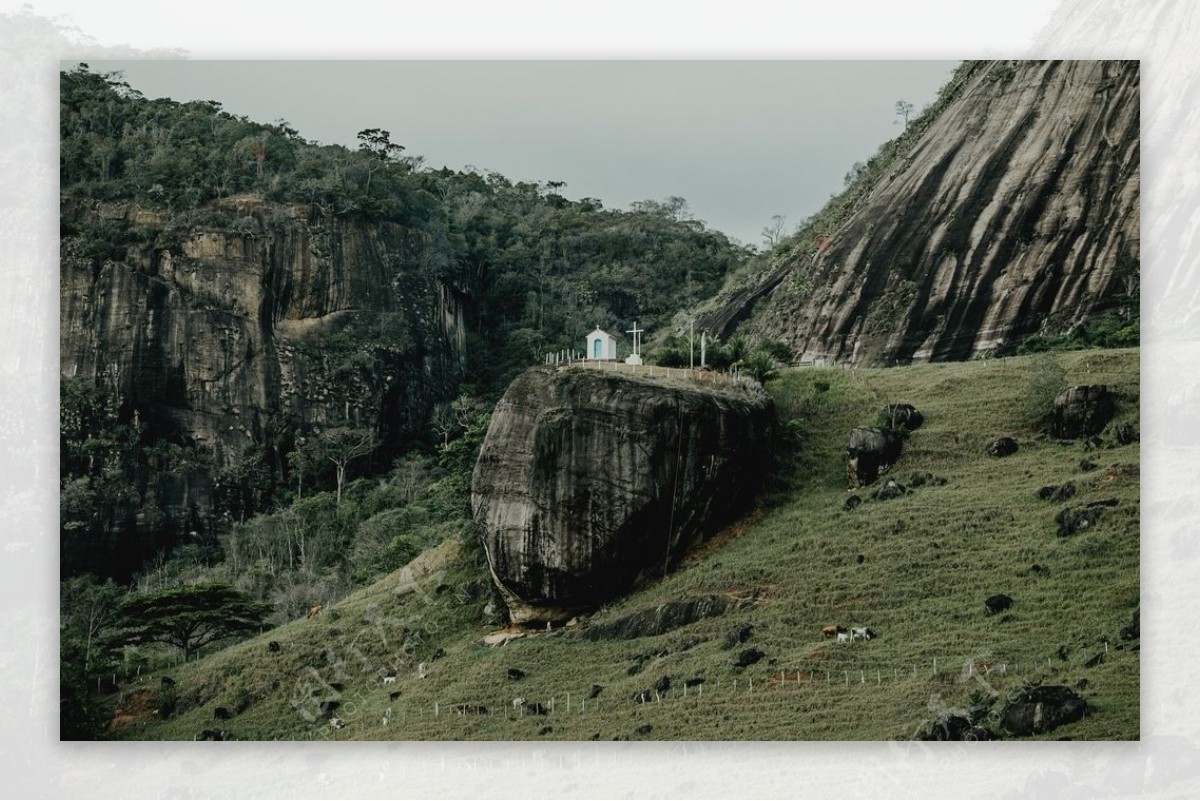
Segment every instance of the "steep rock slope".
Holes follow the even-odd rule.
[[[117,250],[100,259],[87,237],[63,235],[61,260],[60,365],[62,377],[97,381],[120,396],[126,417],[136,414],[148,437],[197,446],[211,453],[216,469],[239,462],[252,447],[267,464],[278,467],[299,436],[318,428],[343,424],[375,430],[384,445],[398,446],[421,431],[434,403],[453,397],[461,376],[465,335],[459,298],[452,289],[416,267],[419,255],[403,227],[346,217],[320,217],[304,205],[278,206],[245,196],[220,202],[210,213],[224,225],[198,225],[125,203],[101,204],[93,209],[64,208],[64,219],[77,220],[92,214],[121,232]],[[195,471],[185,480],[160,480],[158,506],[180,525],[211,512],[212,475]]]
[[[715,378],[700,384],[682,379],[650,378],[584,368],[539,367],[525,372],[511,385],[496,408],[474,472],[472,487],[473,514],[482,536],[494,580],[508,604],[513,622],[560,621],[616,597],[641,575],[661,574],[675,563],[692,541],[727,521],[749,502],[764,472],[771,433],[771,402],[759,386]]]
[[[1055,61],[970,64],[952,99],[818,247],[805,241],[761,281],[736,293],[702,320],[703,326],[723,336],[745,321],[751,331],[787,341],[804,358],[875,366],[969,358],[975,355],[1010,352],[1024,335],[1062,333],[1136,291],[1139,254],[1139,66],[1137,62]]]

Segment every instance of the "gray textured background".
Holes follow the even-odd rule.
[[[135,2],[99,3],[75,17],[82,31],[51,17],[71,5],[65,1],[0,10],[0,299],[0,447],[0,666],[0,793],[8,797],[690,797],[1193,797],[1200,793],[1200,738],[1196,681],[1200,666],[1191,626],[1197,612],[1198,524],[1195,465],[1200,461],[1199,339],[1192,311],[1200,294],[1200,169],[1199,12],[1188,0],[1007,2],[974,9],[967,3],[862,3],[814,12],[809,4],[746,2],[668,10],[623,0],[602,4],[454,2],[370,13],[352,1],[322,8],[320,17],[281,16],[279,6],[213,2],[174,7]],[[1136,743],[923,744],[919,743],[380,743],[343,746],[309,743],[59,743],[57,739],[57,72],[59,58],[183,57],[200,58],[595,57],[742,58],[944,58],[999,57],[1139,58],[1143,60],[1143,534],[1142,742]]]

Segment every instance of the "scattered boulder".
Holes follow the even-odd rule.
[[[1069,481],[1061,485],[1052,485],[1043,487],[1039,489],[1037,494],[1040,499],[1055,502],[1061,502],[1075,496],[1077,489],[1074,483]]]
[[[901,497],[909,493],[908,489],[893,479],[889,479],[882,487],[873,494],[873,499],[877,501],[885,501]]]
[[[1085,385],[1067,388],[1055,398],[1053,417],[1050,430],[1051,436],[1062,439],[1074,439],[1099,434],[1109,422],[1115,413],[1115,398],[1105,385]]]
[[[1017,736],[1045,733],[1065,724],[1082,719],[1088,712],[1087,703],[1083,698],[1065,685],[1026,687],[1013,697],[1005,707],[1001,717],[1001,726]]]
[[[1036,575],[1042,576],[1049,575],[1049,569],[1041,564],[1035,563],[1030,567],[1030,572]]]
[[[843,511],[852,511],[862,504],[862,498],[856,494],[853,494],[846,498],[843,504]]]
[[[1121,630],[1120,635],[1122,639],[1127,640],[1140,639],[1140,608],[1133,613],[1132,622]]]
[[[858,554],[856,557],[856,563],[862,565],[866,560],[865,554]]]
[[[1094,462],[1087,458],[1084,458],[1079,465],[1081,472],[1089,472],[1096,469],[1098,465]]]
[[[230,720],[233,716],[229,709],[222,707],[216,707],[214,710],[214,719],[221,720]]]
[[[706,618],[722,615],[729,609],[738,606],[722,595],[712,594],[693,597],[686,600],[665,603],[653,608],[645,609],[608,622],[590,625],[578,635],[587,640],[630,639],[659,635]]]
[[[889,428],[897,429],[904,428],[910,431],[919,429],[924,421],[923,414],[910,403],[898,403],[886,405],[880,414]]]
[[[553,732],[553,727],[549,725],[546,725],[539,730],[538,735],[543,736],[549,734]]]
[[[1140,441],[1140,434],[1131,424],[1122,424],[1116,427],[1115,434],[1117,441],[1120,445],[1128,445]]]
[[[985,600],[985,609],[987,614],[996,614],[1010,608],[1014,602],[1012,598],[1004,594],[998,594],[990,597]]]
[[[670,691],[671,687],[671,680],[669,676],[662,676],[654,683],[654,690],[661,695]]]
[[[917,471],[912,474],[909,481],[909,488],[917,488],[927,484],[933,486],[941,486],[947,484],[947,479],[943,477],[933,474],[927,471]]]
[[[705,683],[705,678],[701,677],[694,677],[684,681],[685,688],[690,689],[701,685]]]
[[[640,735],[645,735],[650,733],[653,728],[651,724],[644,724],[636,729],[636,733]]]
[[[968,717],[961,711],[947,711],[932,721],[928,728],[921,732],[914,739],[924,741],[955,741],[991,741],[997,739],[996,735],[990,730],[984,727],[973,725]]]
[[[393,701],[397,699],[401,696],[401,691],[397,690],[395,691],[389,692],[388,699]]]
[[[994,457],[1000,458],[1009,456],[1016,453],[1019,448],[1019,444],[1013,438],[1005,436],[993,440],[987,447],[987,454]]]
[[[589,695],[589,699],[595,699],[601,694],[604,689],[602,685],[597,684],[593,684],[590,691]]]
[[[326,715],[331,713],[340,707],[340,701],[334,700],[321,701],[318,708],[321,715]]]
[[[846,448],[850,487],[855,488],[868,485],[876,480],[898,460],[902,451],[902,438],[891,429],[871,428],[856,428],[851,431]]]
[[[438,648],[431,657],[430,661],[435,661],[443,658],[447,655],[444,649]]]
[[[1092,502],[1084,506],[1066,507],[1057,514],[1055,520],[1058,525],[1057,536],[1061,538],[1074,535],[1095,526],[1102,516],[1103,512],[1106,507],[1116,506],[1118,502],[1114,498]]]
[[[281,648],[280,642],[272,640],[268,642],[267,649],[269,653],[280,653]]]
[[[175,686],[176,683],[174,679],[168,676],[162,676],[160,682],[161,687],[166,688]]]
[[[765,653],[756,648],[753,648],[742,651],[739,655],[737,660],[734,666],[741,667],[748,667],[756,663],[765,657]]]
[[[1084,667],[1089,668],[1097,667],[1105,661],[1105,652],[1099,652],[1084,662]]]
[[[514,681],[523,679],[526,677],[526,673],[522,670],[517,668],[509,668],[507,671],[507,678]]]
[[[204,729],[196,739],[200,741],[229,741],[234,739],[233,735],[227,730]]]
[[[723,649],[728,650],[745,643],[752,635],[754,629],[753,624],[743,623],[734,626],[728,633],[722,647]]]

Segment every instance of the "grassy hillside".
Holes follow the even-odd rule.
[[[695,554],[679,571],[596,613],[584,626],[700,594],[720,593],[745,602],[740,608],[655,636],[628,640],[584,641],[571,627],[487,648],[478,554],[457,555],[449,546],[327,610],[173,671],[176,712],[166,721],[147,714],[112,732],[122,738],[191,739],[205,729],[228,729],[237,739],[908,739],[939,710],[1002,696],[1030,680],[1069,684],[1086,698],[1094,713],[1043,738],[1130,739],[1139,736],[1139,653],[1118,635],[1139,605],[1139,446],[1118,446],[1110,435],[1098,450],[1041,439],[1022,414],[1036,356],[865,371],[789,370],[769,386],[800,445],[759,511]],[[872,423],[884,403],[912,401],[927,417],[891,474],[904,485],[915,470],[947,478],[945,485],[924,485],[905,497],[842,511],[847,492],[842,450],[850,427]],[[1105,383],[1119,393],[1118,420],[1138,425],[1139,353],[1135,350],[1074,352],[1057,357],[1071,383]],[[1055,515],[1063,505],[1037,499],[1037,488],[1072,480],[1080,490],[1066,505],[1116,498],[1096,527],[1067,539],[1056,536]],[[872,627],[879,639],[847,645],[824,640],[819,629],[832,623]],[[985,456],[986,443],[1001,434],[1016,437],[1021,450],[1005,460]],[[132,691],[160,706],[158,675],[123,689],[128,710]],[[1016,601],[1007,614],[985,615],[984,598],[1003,591]],[[316,705],[335,700],[346,728],[332,730]],[[548,707],[545,715],[517,715],[511,703],[516,696]],[[724,649],[727,634],[740,623],[754,626],[747,642]],[[765,656],[747,668],[733,666],[740,653],[755,647]],[[656,697],[652,689],[665,676],[672,688]],[[1099,466],[1085,473],[1079,464],[1085,455]],[[231,720],[214,720],[216,707],[229,709]],[[520,681],[507,678],[509,667],[526,672]],[[649,689],[649,704],[630,700]],[[1100,665],[1084,664],[1107,649]],[[705,679],[685,692],[685,679]],[[475,705],[459,715],[455,704]]]

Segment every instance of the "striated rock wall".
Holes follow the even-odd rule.
[[[508,603],[513,622],[560,621],[596,607],[627,589],[641,575],[660,575],[672,566],[693,541],[733,518],[752,499],[767,466],[773,418],[769,397],[756,385],[647,378],[585,368],[538,367],[525,372],[513,382],[496,408],[472,478],[472,505],[494,579]]]
[[[1129,61],[1019,61],[976,64],[957,93],[907,152],[901,155],[829,237],[827,250],[804,243],[759,283],[739,290],[701,322],[710,330],[725,336],[738,326],[788,342],[801,357],[874,366],[970,358],[977,355],[1010,352],[1023,337],[1033,334],[1058,334],[1111,307],[1117,294],[1136,292],[1139,253],[1139,63]]]
[[[307,206],[276,206],[251,197],[226,200],[210,211],[228,224],[199,226],[125,203],[103,204],[89,211],[64,207],[64,217],[97,219],[125,224],[123,258],[95,258],[82,235],[64,235],[61,255],[60,374],[99,380],[120,393],[128,415],[135,411],[150,435],[211,450],[218,468],[241,460],[252,447],[277,467],[292,447],[295,433],[339,423],[375,429],[385,445],[396,447],[420,433],[434,404],[454,397],[464,367],[465,331],[459,294],[419,268],[420,243],[412,232],[394,224],[375,224],[360,219],[313,216]],[[213,477],[195,475],[184,488],[167,481],[158,505],[179,520],[206,514]]]

